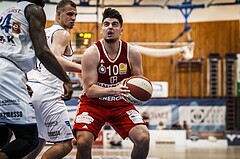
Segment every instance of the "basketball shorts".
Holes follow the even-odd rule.
[[[88,131],[93,133],[96,139],[103,125],[107,122],[111,125],[120,136],[124,139],[128,136],[128,132],[135,126],[141,124],[145,124],[144,120],[143,119],[140,114],[133,105],[126,106],[108,107],[104,107],[102,106],[89,104],[88,102],[81,102],[77,112],[76,118],[75,119],[73,129],[75,133],[78,130],[83,130]]]
[[[66,106],[64,102],[61,98],[61,92],[56,89],[54,89],[40,83],[30,82],[28,82],[28,85],[32,88],[33,92],[32,101],[35,108],[37,124],[38,129],[39,133],[39,138],[46,140],[46,141],[54,143],[63,141],[73,139],[72,131],[68,114]]]
[[[16,65],[6,59],[2,58],[0,58],[0,110],[0,123],[6,123],[19,125],[23,125],[36,124],[35,113],[32,104],[31,100],[27,91],[25,75]]]

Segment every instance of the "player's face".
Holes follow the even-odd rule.
[[[78,10],[70,5],[66,5],[62,11],[60,12],[58,16],[60,17],[58,17],[60,20],[60,24],[63,28],[68,29],[72,29],[74,26],[76,19],[77,11]]]
[[[121,35],[123,30],[119,22],[116,18],[108,18],[104,19],[101,30],[102,35],[106,42],[113,43],[119,39],[120,35]]]

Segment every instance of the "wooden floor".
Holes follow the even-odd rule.
[[[148,159],[240,159],[240,147],[236,146],[232,146],[230,147],[226,145],[221,145],[217,143],[214,143],[217,145],[204,144],[200,146],[195,145],[191,146],[175,146],[170,144],[156,145],[155,147],[151,147],[150,150],[149,154]],[[132,148],[112,148],[108,147],[110,148],[94,148],[93,151],[93,159],[130,159],[131,149]],[[75,159],[76,153],[76,147],[74,147],[72,151],[63,159]],[[45,146],[44,150],[46,150],[49,146]]]

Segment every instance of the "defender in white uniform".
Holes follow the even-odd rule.
[[[6,128],[11,129],[14,133],[16,138],[12,143],[7,143],[1,148],[0,155],[0,159],[11,158],[17,159],[23,157],[37,146],[38,142],[37,137],[37,129],[34,109],[27,90],[25,73],[31,70],[36,64],[36,55],[43,64],[53,73],[64,81],[67,89],[67,93],[64,97],[69,99],[72,93],[72,89],[69,78],[60,65],[47,46],[44,30],[46,19],[43,9],[44,4],[44,0],[35,0],[27,1],[23,0],[18,2],[16,6],[8,9],[0,15],[0,126],[1,124],[0,130],[1,134],[5,134],[6,130],[10,133]],[[0,141],[7,136],[0,135]],[[58,70],[59,68],[59,72],[55,73],[54,70]]]
[[[27,94],[25,74],[26,72],[31,70],[35,65],[36,60],[35,53],[32,46],[32,42],[29,35],[28,30],[28,22],[24,15],[24,10],[26,6],[30,4],[29,2],[19,2],[16,8],[12,8],[2,14],[0,19],[1,23],[0,24],[1,28],[0,35],[0,76],[1,74],[0,81],[1,88],[0,91],[0,122],[8,123],[13,124],[36,124],[34,110],[31,105],[31,101],[29,95]]]
[[[63,82],[58,79],[51,73],[38,61],[35,69],[31,71],[27,74],[28,78],[28,85],[32,88],[33,92],[32,101],[35,108],[37,124],[39,133],[39,146],[37,149],[27,156],[27,158],[31,159],[36,157],[41,150],[44,145],[46,141],[54,143],[54,145],[43,154],[42,158],[62,158],[70,152],[72,148],[72,142],[73,137],[68,114],[66,106],[64,102],[61,98],[61,94],[63,93]],[[56,11],[56,19],[54,25],[53,25],[45,30],[48,44],[51,50],[61,64],[65,71],[74,72],[81,72],[81,65],[73,62],[71,62],[73,53],[70,42],[70,35],[67,29],[72,29],[74,25],[76,18],[77,11],[75,3],[69,0],[63,0],[58,3]]]
[[[63,86],[63,82],[56,77],[52,74],[37,60],[37,67],[31,71],[27,74],[28,80],[28,84],[33,90],[32,100],[35,110],[38,129],[39,134],[39,138],[53,143],[68,140],[73,138],[68,115],[66,106],[64,102],[61,97],[64,91]],[[48,45],[51,46],[53,38],[54,33],[60,30],[65,30],[57,24],[56,24],[51,27],[45,30],[47,38]],[[63,58],[71,60],[72,55],[72,51],[71,54],[66,56],[65,57],[63,53]]]

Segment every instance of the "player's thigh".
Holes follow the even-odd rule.
[[[93,134],[94,134],[95,139],[97,138],[98,134],[102,127],[105,123],[109,117],[109,114],[107,109],[99,106],[94,106],[90,104],[86,103],[87,104],[80,104],[79,108],[78,108],[76,117],[74,122],[74,126],[73,128],[75,136],[77,131],[87,131],[92,133]]]
[[[112,117],[110,121],[110,123],[113,127],[119,134],[123,139],[127,137],[129,132],[134,126],[139,125],[145,125],[145,123],[142,117],[138,111],[134,106],[127,106],[129,107],[122,108],[118,108],[111,111],[111,115]]]
[[[44,132],[42,132],[46,134],[46,141],[53,142],[58,142],[72,139],[73,137],[71,125],[69,119],[67,109],[60,111],[54,114],[49,114],[49,115],[44,117],[45,129],[48,131]]]

